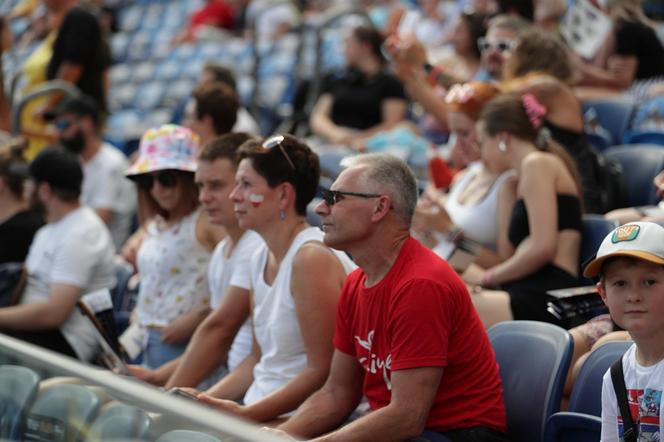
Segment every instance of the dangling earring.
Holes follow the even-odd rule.
[[[507,146],[505,142],[506,141],[500,141],[498,144],[498,150],[503,153],[505,153],[507,150]]]
[[[286,219],[286,214],[284,210],[280,210],[279,215],[280,220],[283,221]]]

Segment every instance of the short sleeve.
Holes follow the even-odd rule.
[[[356,355],[349,319],[350,304],[352,301],[352,290],[351,290],[348,278],[342,289],[337,308],[337,312],[335,324],[335,334],[333,340],[333,344],[339,351],[355,357]]]
[[[610,374],[610,370],[608,370],[603,377],[602,392],[602,399],[601,418],[602,422],[601,431],[601,441],[604,442],[618,441],[617,406],[617,402]]]
[[[401,82],[395,77],[393,75],[387,74],[384,79],[383,98],[402,99],[406,99],[405,91]]]
[[[393,297],[388,329],[391,339],[392,370],[396,370],[430,366],[443,367],[447,365],[447,359],[451,326],[451,319],[454,315],[455,308],[453,289],[430,280],[413,280],[400,289],[398,294]]]
[[[248,290],[252,289],[251,275],[251,271],[250,264],[251,253],[242,255],[237,255],[241,257],[234,266],[233,269],[230,280],[229,285]]]
[[[75,286],[83,288],[87,286],[92,279],[94,270],[97,266],[104,251],[106,242],[104,234],[97,229],[86,228],[82,225],[83,228],[72,233],[62,240],[53,259],[53,266],[50,279],[51,283],[69,284]]]

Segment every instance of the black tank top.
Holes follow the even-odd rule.
[[[565,194],[557,194],[558,216],[558,231],[569,229],[576,230],[582,232],[582,218],[580,201],[576,196]],[[523,240],[529,236],[528,212],[525,203],[523,199],[519,199],[514,205],[508,230],[508,237],[513,246],[517,247]]]

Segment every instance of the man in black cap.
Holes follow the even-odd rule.
[[[83,169],[83,181],[80,202],[92,208],[109,227],[116,250],[119,250],[130,234],[132,218],[136,208],[136,193],[134,184],[124,176],[129,165],[127,159],[119,150],[107,143],[103,142],[100,133],[99,110],[94,100],[86,96],[64,99],[54,111],[56,128],[58,132],[58,141],[69,151],[79,156]]]
[[[54,148],[47,148],[38,155],[30,166],[30,175],[34,185],[32,197],[45,207],[47,224],[38,231],[32,244],[25,263],[28,277],[19,305],[0,308],[0,332],[67,355],[88,361],[95,355],[97,345],[92,330],[92,324],[75,306],[83,294],[111,289],[115,281],[113,262],[114,251],[110,235],[102,220],[91,209],[81,205],[79,201],[83,176],[80,164],[76,157],[65,151]]]

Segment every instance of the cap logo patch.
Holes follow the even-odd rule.
[[[614,232],[611,240],[613,244],[626,241],[631,241],[636,239],[638,235],[640,230],[640,226],[636,225],[626,225],[617,228]]]

